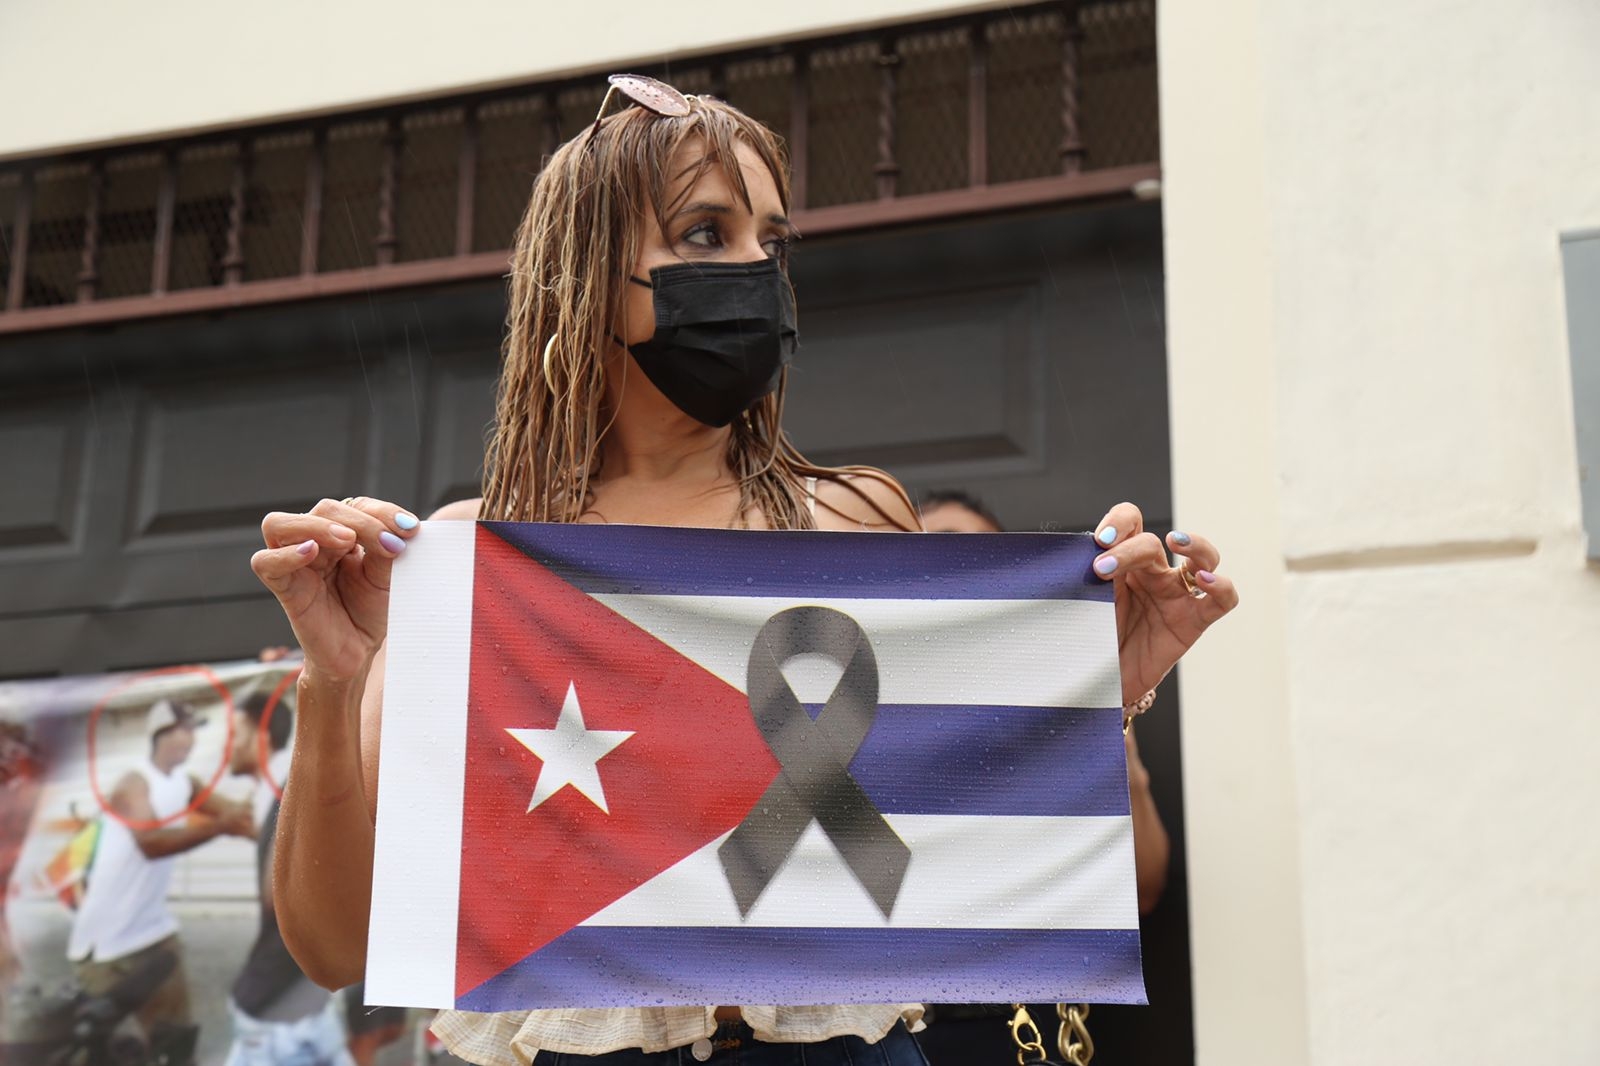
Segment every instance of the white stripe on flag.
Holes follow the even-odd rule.
[[[454,1001],[466,736],[476,525],[465,521],[426,521],[395,564],[390,607],[380,757],[382,782],[367,959],[366,1002],[395,1006],[435,1007]]]
[[[988,817],[892,814],[886,818],[911,849],[912,861],[890,919],[886,921],[814,821],[745,921],[741,919],[716,852],[723,836],[582,923],[594,926],[790,927],[1050,929],[1136,929],[1138,925],[1131,818],[1125,817]]]
[[[743,693],[751,648],[762,624],[777,611],[805,603],[829,606],[852,616],[866,632],[877,657],[881,704],[1104,708],[1122,705],[1113,603],[1078,600],[965,600],[664,596],[596,593],[593,598],[640,626]],[[824,702],[832,680],[821,686],[797,684],[795,691],[804,702]]]

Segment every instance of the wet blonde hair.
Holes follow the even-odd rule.
[[[486,457],[481,517],[488,520],[574,522],[587,509],[600,462],[599,444],[614,415],[604,409],[604,355],[620,333],[628,275],[639,258],[649,218],[666,219],[704,174],[717,167],[748,210],[752,202],[735,151],[740,143],[753,149],[774,179],[785,213],[789,205],[788,164],[779,140],[761,124],[719,100],[692,96],[688,115],[668,118],[636,106],[606,118],[592,136],[588,129],[558,148],[537,179],[512,252],[508,318],[495,422]],[[736,522],[744,526],[757,511],[773,529],[815,528],[804,485],[808,477],[838,482],[868,504],[885,523],[908,529],[904,520],[889,514],[853,480],[864,477],[892,487],[910,515],[915,511],[894,479],[869,467],[818,467],[800,455],[780,426],[788,373],[785,369],[777,390],[732,422],[727,461],[741,488]],[[670,164],[685,141],[701,138],[706,148],[681,196],[669,203]]]

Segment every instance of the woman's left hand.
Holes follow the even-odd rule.
[[[1105,550],[1095,559],[1094,570],[1102,579],[1114,582],[1124,705],[1130,704],[1155,687],[1208,627],[1238,605],[1238,593],[1231,580],[1216,573],[1220,558],[1217,548],[1201,536],[1175,531],[1168,534],[1165,542],[1145,530],[1141,511],[1131,503],[1122,503],[1111,509],[1096,528],[1096,540]],[[1178,557],[1176,567],[1169,561],[1168,548]],[[1193,592],[1183,573],[1185,567],[1194,585]]]

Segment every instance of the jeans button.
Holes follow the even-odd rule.
[[[691,1053],[695,1060],[703,1063],[712,1057],[713,1047],[711,1041],[705,1037],[695,1041],[690,1048]]]

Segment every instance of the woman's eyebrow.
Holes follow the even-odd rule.
[[[734,213],[734,209],[730,204],[722,202],[696,201],[685,205],[673,213],[668,220],[669,225],[684,216],[699,213],[707,213],[727,216]],[[769,223],[782,227],[793,229],[793,225],[788,217],[780,213],[770,213],[766,219]]]
[[[673,213],[669,219],[669,223],[675,221],[685,215],[699,213],[711,213],[725,215],[732,214],[733,210],[730,204],[725,203],[702,201],[698,201],[687,204]]]

